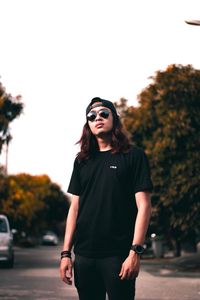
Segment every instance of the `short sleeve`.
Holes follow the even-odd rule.
[[[149,162],[147,157],[145,153],[141,148],[137,148],[134,155],[134,193],[136,193],[142,191],[150,191],[150,193],[153,189],[153,184],[151,178]]]
[[[81,188],[80,175],[80,165],[77,159],[75,159],[72,173],[69,185],[67,191],[69,193],[75,195],[80,195]]]

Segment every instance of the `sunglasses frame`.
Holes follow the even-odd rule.
[[[104,108],[98,111],[99,112],[94,111],[90,111],[87,115],[87,121],[94,122],[98,114],[101,118],[106,119],[108,119],[110,115],[111,112],[107,109],[105,108],[104,110]]]

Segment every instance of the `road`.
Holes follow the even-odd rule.
[[[30,248],[16,249],[16,261],[14,269],[6,269],[0,266],[0,299],[5,300],[59,300],[63,299],[70,300],[78,300],[77,294],[74,287],[65,285],[59,278],[59,259],[61,247],[59,246],[41,246],[34,248]],[[171,270],[161,268],[157,265],[153,264],[149,265],[142,261],[142,266],[140,275],[137,281],[137,289],[136,300],[200,300],[200,280],[197,274],[188,274],[178,273]]]
[[[169,267],[161,267],[161,265],[152,264],[148,265],[148,262],[143,261],[142,264],[141,272],[137,282],[137,295],[136,300],[200,300],[200,274],[198,273],[189,272],[185,273]]]
[[[47,300],[55,300],[62,299],[77,300],[77,294],[74,288],[65,284],[60,280],[59,273],[59,260],[61,247],[49,246],[40,246],[36,248],[28,248],[16,249],[15,253],[16,259],[15,265],[13,269],[0,268],[0,299],[9,300]]]

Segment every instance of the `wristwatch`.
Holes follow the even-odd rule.
[[[135,251],[138,255],[142,255],[144,251],[145,250],[143,246],[139,244],[136,244],[131,246],[131,250]]]

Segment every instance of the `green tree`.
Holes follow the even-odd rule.
[[[12,94],[7,94],[1,82],[0,83],[0,154],[4,144],[9,143],[11,138],[12,138],[9,130],[9,126],[11,122],[15,119],[22,113],[23,109],[23,105],[20,101],[22,96],[18,96],[14,97],[10,95]]]
[[[125,107],[125,115],[124,122],[125,126],[132,136],[134,142],[145,149],[150,161],[154,186],[154,193],[152,198],[153,206],[153,225],[156,232],[171,238],[175,243],[176,255],[180,255],[181,245],[185,240],[195,245],[196,237],[200,230],[200,153],[200,70],[196,70],[190,65],[185,66],[179,65],[169,65],[165,71],[158,71],[151,77],[152,83],[144,89],[138,97],[139,107]]]

